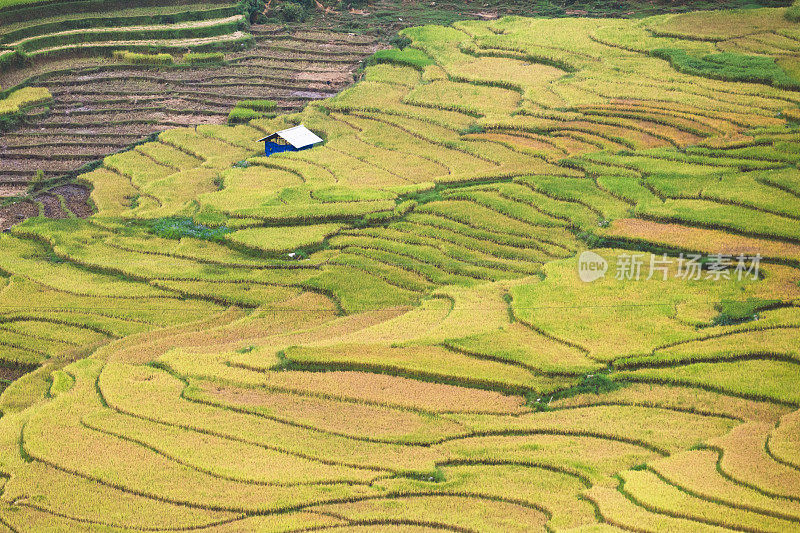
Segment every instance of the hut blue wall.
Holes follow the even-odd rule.
[[[306,150],[311,148],[316,145],[310,145],[300,148],[295,148],[291,145],[287,144],[280,144],[273,142],[269,141],[265,141],[265,155],[268,156],[272,154],[290,151],[299,151]]]
[[[265,155],[268,156],[272,154],[277,153],[289,151],[297,151],[293,146],[286,144],[280,144],[273,142],[269,141],[265,141]]]

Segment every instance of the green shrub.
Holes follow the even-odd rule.
[[[210,64],[225,63],[224,53],[220,52],[195,53],[190,52],[183,56],[183,62],[194,65],[195,64]]]
[[[403,50],[412,43],[412,40],[408,37],[404,35],[396,35],[390,39],[389,44],[398,49]]]
[[[463,135],[485,133],[486,131],[484,127],[477,123],[473,123],[468,128],[462,129],[459,133]]]
[[[571,387],[556,392],[544,398],[531,394],[526,395],[527,402],[534,410],[541,411],[548,410],[550,401],[558,400],[585,394],[592,394],[599,395],[605,393],[612,392],[625,386],[627,384],[612,380],[607,374],[596,373],[598,374],[589,374],[582,377],[579,383]]]
[[[185,217],[168,217],[149,221],[149,228],[151,232],[160,237],[171,239],[180,239],[184,237],[189,237],[206,240],[215,241],[223,241],[224,235],[232,231],[224,226],[216,228],[212,228],[201,224],[196,224],[191,218]]]
[[[672,67],[679,71],[687,74],[728,81],[737,81],[768,84],[783,88],[795,88],[800,87],[800,83],[789,76],[775,61],[773,57],[763,56],[746,55],[728,52],[709,54],[699,57],[689,55],[685,50],[673,48],[663,48],[651,50],[651,55],[669,61]]]
[[[38,190],[45,180],[45,176],[43,171],[40,169],[35,172],[28,184],[27,194],[32,195]]]
[[[784,14],[784,17],[788,20],[792,22],[800,22],[800,1],[795,1],[792,6],[789,7]]]
[[[265,4],[263,0],[244,0],[240,5],[242,6],[244,14],[246,15],[248,20],[252,22],[257,22],[258,15],[262,15],[265,8]]]
[[[280,13],[281,17],[284,21],[291,22],[302,22],[306,19],[307,13],[305,8],[300,4],[293,2],[285,2],[281,4]]]
[[[122,50],[112,52],[112,57],[117,60],[137,64],[146,64],[161,65],[172,64],[174,63],[174,59],[172,55],[165,53],[150,54],[144,53],[138,53]]]

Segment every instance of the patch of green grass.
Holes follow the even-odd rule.
[[[784,12],[784,17],[788,20],[792,22],[800,22],[800,2],[796,1]]]
[[[749,298],[743,301],[727,299],[723,300],[714,307],[720,312],[713,320],[711,324],[724,326],[733,325],[750,321],[756,319],[759,311],[769,308],[780,303],[780,300],[768,300],[757,298]]]
[[[380,50],[373,55],[369,60],[369,64],[383,63],[387,63],[411,66],[421,71],[426,67],[435,63],[427,54],[420,50],[406,47],[402,49],[396,49]]]
[[[539,411],[548,410],[550,401],[558,400],[585,394],[593,394],[598,395],[618,390],[626,386],[627,384],[613,380],[606,374],[596,373],[598,374],[588,374],[582,377],[576,385],[563,389],[545,397],[536,396],[530,394],[526,395],[527,402],[534,410]]]
[[[168,217],[150,221],[149,226],[150,231],[159,237],[171,239],[180,239],[184,237],[189,237],[206,240],[215,241],[222,241],[225,235],[231,231],[229,228],[223,226],[214,228],[195,223],[191,218],[185,217]]]
[[[676,48],[661,48],[650,51],[653,56],[669,61],[672,67],[682,73],[728,81],[737,81],[767,84],[783,88],[795,88],[800,87],[800,83],[789,76],[775,61],[773,57],[749,55],[727,52],[709,54],[699,57],[690,55],[684,50]]]

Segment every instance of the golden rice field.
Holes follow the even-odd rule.
[[[800,51],[800,25],[785,7],[623,19],[510,17],[402,30],[410,46],[376,53],[359,83],[332,98],[311,102],[303,111],[234,126],[204,125],[166,130],[157,139],[105,158],[102,166],[77,178],[90,188],[94,214],[88,218],[31,218],[0,235],[0,378],[0,531],[647,531],[800,531]],[[325,140],[310,150],[264,156],[258,138],[301,122]],[[586,281],[587,264],[606,265],[605,275]]]

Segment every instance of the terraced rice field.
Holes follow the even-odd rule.
[[[224,124],[230,111],[239,99],[268,98],[277,101],[279,110],[286,112],[300,109],[308,101],[331,96],[354,80],[353,74],[360,61],[376,49],[374,38],[328,32],[288,31],[280,27],[255,26],[250,29],[256,40],[256,45],[246,51],[225,54],[229,64],[178,68],[155,68],[145,65],[109,64],[108,60],[86,60],[87,65],[64,72],[55,71],[39,77],[34,83],[50,90],[53,96],[49,113],[30,114],[25,123],[0,136],[0,187],[8,188],[8,196],[22,192],[35,173],[41,169],[46,179],[72,174],[83,166],[171,127],[205,124]],[[25,73],[11,71],[7,82],[0,74],[0,84],[7,86]]]
[[[409,47],[376,54],[360,82],[331,98],[312,101],[301,111],[239,125],[195,124],[164,130],[153,141],[105,158],[101,167],[79,175],[97,211],[87,218],[30,218],[0,235],[0,353],[8,386],[0,397],[0,523],[9,530],[418,531],[792,531],[800,528],[800,362],[797,345],[800,322],[800,130],[794,119],[800,99],[793,72],[797,23],[782,8],[655,17],[637,20],[504,18],[406,29]],[[313,149],[264,157],[257,138],[301,122],[325,140]],[[579,275],[583,252],[608,265],[606,275],[587,283]]]

